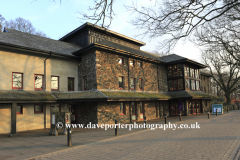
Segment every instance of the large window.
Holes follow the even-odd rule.
[[[195,78],[199,79],[199,69],[195,69]]]
[[[169,91],[178,90],[183,90],[183,80],[182,79],[179,79],[175,80],[170,80],[168,81]]]
[[[130,86],[131,90],[135,90],[135,78],[131,78],[130,81]]]
[[[196,83],[196,90],[200,90],[200,81],[197,80]]]
[[[191,80],[191,90],[195,90],[195,80]]]
[[[186,90],[190,89],[190,79],[186,79],[185,82]]]
[[[194,68],[191,67],[190,70],[190,77],[194,78],[195,77],[194,74]]]
[[[51,79],[51,89],[54,90],[59,90],[59,77],[57,76],[52,76]]]
[[[120,76],[119,79],[119,89],[124,89],[124,77]]]
[[[176,64],[178,65],[174,65],[168,66],[168,78],[177,77],[181,77],[182,75],[182,64]]]
[[[68,91],[74,91],[74,78],[68,77]]]
[[[23,74],[21,73],[12,73],[12,78],[13,76],[12,81],[12,89],[23,89]]]
[[[43,88],[43,75],[35,75],[35,89],[38,90],[42,90]]]
[[[187,65],[185,65],[185,77],[189,77],[189,66]]]

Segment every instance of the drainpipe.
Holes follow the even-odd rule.
[[[44,61],[44,86],[43,90],[46,91],[46,60],[51,56],[52,52],[50,50],[49,55]]]

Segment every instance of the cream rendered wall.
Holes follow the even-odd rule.
[[[78,91],[78,62],[70,59],[67,60],[69,61],[56,59],[51,59],[51,63],[50,65],[52,69],[51,70],[51,74],[54,76],[59,76],[59,91],[62,91],[67,92],[68,90],[68,77],[74,78],[74,91]],[[51,82],[50,84],[47,85],[51,85]]]
[[[7,134],[11,133],[11,104],[0,104],[0,134]]]
[[[1,72],[0,81],[5,83],[0,83],[0,90],[12,90],[12,72],[16,72],[23,73],[23,90],[34,90],[34,74],[44,74],[44,61],[47,56],[40,56],[36,54],[27,54],[26,52],[18,51],[14,51],[0,50],[0,68]],[[46,61],[46,77],[47,83],[46,81],[47,86],[46,91],[51,91],[51,75],[60,76],[59,85],[59,91],[68,91],[68,77],[74,77],[74,90],[77,91],[78,89],[78,75],[77,77],[78,69],[78,64],[77,60],[67,59],[69,58],[61,59],[55,59],[51,57]]]

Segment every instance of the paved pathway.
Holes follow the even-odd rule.
[[[12,138],[0,138],[0,160],[5,159],[25,159],[33,157],[32,159],[113,159],[233,159],[240,154],[238,151],[240,144],[240,111],[233,111],[228,114],[217,116],[211,115],[211,119],[209,121],[206,115],[183,117],[184,121],[179,122],[177,117],[171,118],[168,120],[179,125],[187,123],[189,125],[197,121],[200,125],[200,129],[180,129],[174,130],[170,129],[163,131],[162,129],[150,130],[134,130],[130,131],[126,130],[119,130],[119,136],[115,137],[114,134],[114,130],[110,130],[106,131],[102,130],[76,130],[74,134],[72,134],[73,143],[73,147],[67,147],[66,136],[61,135],[57,137],[49,136],[42,136],[38,137],[30,136],[23,136]],[[153,121],[150,123],[163,123],[163,121]]]

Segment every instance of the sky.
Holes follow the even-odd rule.
[[[49,38],[57,40],[78,27],[87,22],[94,23],[94,21],[84,20],[80,13],[89,13],[88,8],[94,5],[94,0],[61,0],[61,4],[59,0],[6,0],[8,1],[0,0],[0,14],[7,20],[14,19],[20,17],[30,20],[33,25],[36,29],[41,31],[45,33]],[[125,9],[124,5],[131,5],[133,1],[127,0],[115,0],[114,9],[116,15],[109,29],[113,31],[124,35],[141,41],[147,44],[141,48],[141,50],[150,51],[157,50],[158,43],[164,39],[161,37],[150,39],[147,36],[143,37],[138,35],[142,32],[137,29],[129,22],[136,16]],[[201,52],[195,45],[188,41],[182,41],[181,39],[172,51],[172,53],[191,59],[196,61],[201,62]],[[138,5],[140,7],[149,5],[153,2],[150,0],[134,0]],[[160,52],[162,50],[158,50]]]

